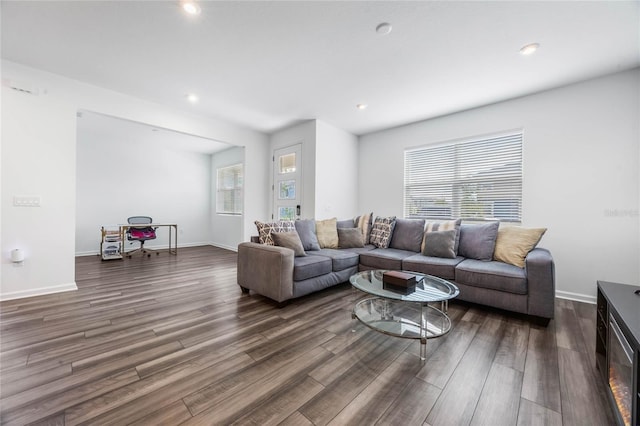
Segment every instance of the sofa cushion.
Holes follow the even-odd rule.
[[[455,229],[457,232],[455,244],[454,248],[454,252],[458,255],[458,251],[460,236],[460,228],[462,219],[458,219],[454,220],[435,222],[427,222],[425,226],[425,238],[427,233],[432,232],[443,231]],[[421,246],[420,252],[424,252],[424,245],[425,243],[423,239]]]
[[[389,248],[387,249],[380,249],[378,248],[364,253],[360,253],[360,264],[376,269],[397,270],[402,270],[402,261],[407,258],[416,254],[416,253],[409,251]]]
[[[373,212],[361,215],[354,218],[354,225],[362,231],[364,242],[365,245],[370,244],[370,235],[373,222]]]
[[[320,248],[338,248],[337,220],[335,217],[331,219],[323,220],[316,221],[316,234],[319,242]]]
[[[344,220],[339,220],[336,222],[337,228],[354,228],[354,220],[352,219],[346,219]]]
[[[464,260],[464,258],[459,256],[454,258],[448,258],[425,256],[421,254],[417,254],[404,259],[402,260],[402,270],[417,272],[425,274],[432,275],[448,280],[455,280],[455,269],[458,264]]]
[[[364,247],[363,236],[361,230],[357,228],[338,228],[339,248],[360,248]]]
[[[482,224],[462,224],[460,228],[460,240],[458,254],[469,259],[483,260],[488,261],[492,261],[499,225],[499,221]]]
[[[364,247],[360,248],[352,248],[342,249],[340,250],[347,251],[359,254],[366,253],[368,252],[376,249],[376,247],[370,244],[365,244]]]
[[[422,254],[426,256],[430,256],[444,258],[450,258],[452,259],[456,257],[455,246],[457,231],[458,230],[453,229],[445,231],[438,231],[426,232],[424,236],[424,248]]]
[[[302,243],[296,231],[289,232],[272,233],[272,237],[276,246],[286,247],[293,250],[296,257],[302,256],[306,256]]]
[[[389,247],[408,251],[419,252],[423,238],[425,225],[425,219],[396,219],[392,237]]]
[[[262,244],[271,245],[275,245],[275,244],[271,236],[272,233],[279,232],[287,232],[295,230],[295,226],[293,221],[284,221],[272,222],[264,223],[259,221],[255,221],[259,236],[259,242]]]
[[[313,255],[302,257],[294,257],[293,280],[296,281],[300,281],[330,273],[332,272],[332,261],[329,257]],[[317,253],[316,251],[311,253]],[[259,280],[259,277],[255,278]]]
[[[538,228],[530,229],[511,226],[499,228],[494,253],[494,260],[504,262],[521,268],[525,268],[525,259],[528,253],[534,249],[546,231],[546,228]]]
[[[395,215],[390,217],[376,217],[373,224],[371,231],[370,238],[370,243],[379,248],[388,248],[392,237],[396,221]]]
[[[316,224],[315,220],[311,219],[307,219],[305,220],[298,220],[294,221],[296,230],[297,231],[305,251],[316,250],[320,249],[319,243],[316,234]]]
[[[491,289],[518,294],[527,294],[527,279],[524,269],[501,262],[493,261],[481,261],[473,259],[466,259],[457,265],[455,273],[455,281],[466,285]]]
[[[321,250],[307,253],[311,256],[322,256],[328,258],[332,261],[332,271],[336,272],[344,270],[348,268],[357,266],[359,261],[359,255],[356,253],[344,250],[328,249],[321,249]]]

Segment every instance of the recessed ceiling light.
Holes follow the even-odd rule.
[[[539,43],[533,43],[523,46],[520,50],[520,54],[527,56],[532,54],[535,53],[540,46]]]
[[[392,30],[392,25],[388,23],[384,22],[382,23],[381,23],[376,27],[376,31],[378,34],[385,35],[389,34]]]
[[[201,10],[200,6],[194,1],[192,0],[185,0],[181,2],[181,6],[183,10],[187,13],[191,15],[196,15],[200,14]]]
[[[194,103],[198,102],[199,98],[196,94],[187,94],[186,97],[189,102]]]
[[[356,106],[359,110],[363,110],[367,108],[368,105],[366,104],[357,104]]]

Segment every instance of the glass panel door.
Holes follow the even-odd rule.
[[[294,220],[300,217],[302,187],[301,154],[301,143],[293,146],[275,150],[273,158],[274,168],[273,189],[274,209],[273,218],[276,220]]]

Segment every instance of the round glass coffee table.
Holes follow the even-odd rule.
[[[456,297],[459,293],[459,289],[452,283],[438,277],[407,271],[399,271],[416,276],[416,287],[405,288],[385,283],[383,279],[384,270],[371,270],[357,273],[349,278],[353,287],[374,296],[358,301],[353,308],[352,318],[357,319],[365,325],[382,333],[403,338],[420,339],[420,358],[423,362],[426,358],[426,347],[427,339],[441,336],[447,333],[451,328],[451,322],[447,314],[448,300]]]

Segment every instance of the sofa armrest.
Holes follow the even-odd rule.
[[[528,288],[528,314],[549,319],[554,317],[555,289],[555,266],[551,254],[548,250],[541,248],[534,248],[527,256],[525,260],[525,271],[527,276]]]
[[[270,298],[278,302],[282,302],[293,297],[293,278],[294,256],[293,250],[283,247],[264,245],[251,242],[246,242],[238,244],[237,270],[237,281],[239,286]]]

